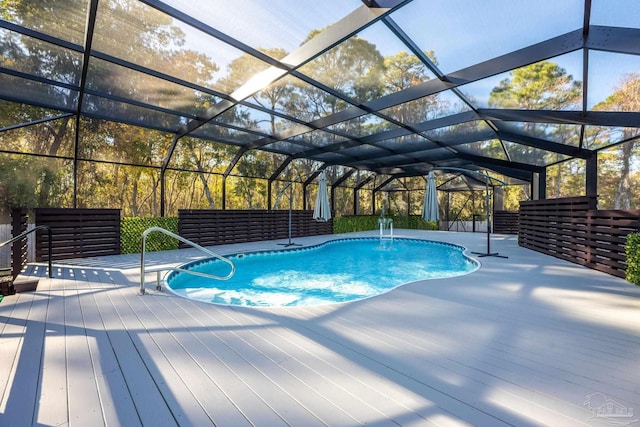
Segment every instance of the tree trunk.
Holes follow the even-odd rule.
[[[140,173],[137,173],[132,185],[131,207],[132,216],[134,217],[138,217],[139,215],[139,211],[137,202],[138,194],[138,181],[140,177]]]
[[[622,145],[620,161],[621,159],[621,174],[614,202],[614,209],[619,209],[626,210],[630,209],[631,201],[630,169],[630,162],[634,144],[632,142],[623,143]]]
[[[189,144],[189,148],[193,156],[194,160],[196,164],[198,176],[203,186],[204,193],[208,203],[210,209],[215,209],[215,204],[210,191],[208,184],[207,178],[205,175],[201,160],[196,154],[192,144]]]

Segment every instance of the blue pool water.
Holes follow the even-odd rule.
[[[464,248],[454,245],[417,239],[395,239],[391,242],[371,238],[336,240],[308,248],[248,253],[229,256],[236,266],[236,274],[228,281],[220,281],[178,272],[167,275],[167,286],[176,293],[189,298],[220,304],[248,306],[306,306],[345,302],[378,295],[401,285],[420,280],[458,276],[477,270],[478,263],[463,254]],[[229,266],[221,261],[208,259],[193,262],[180,267],[223,276],[229,273]]]

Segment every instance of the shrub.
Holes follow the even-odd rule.
[[[151,227],[160,227],[177,234],[178,232],[178,217],[130,217],[121,219],[121,252],[124,254],[141,252],[141,240],[143,232]],[[165,250],[178,249],[178,240],[164,234],[157,232],[148,236],[146,242],[146,251],[160,251]]]
[[[640,285],[640,233],[632,233],[627,236],[626,249],[627,264],[626,275],[626,280],[636,285]]]
[[[367,215],[365,216],[342,216],[333,218],[333,232],[337,234],[342,233],[375,230],[379,229],[378,216]],[[434,230],[438,230],[438,222],[426,222],[421,216],[392,216],[394,228]]]

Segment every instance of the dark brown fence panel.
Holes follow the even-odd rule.
[[[180,235],[202,246],[212,246],[222,244],[239,243],[255,241],[285,239],[289,237],[289,211],[248,210],[178,210],[178,227]],[[332,221],[321,223],[312,219],[313,212],[294,210],[291,214],[291,237],[299,237],[332,233]]]
[[[640,210],[621,211],[617,210],[595,210],[590,212],[588,217],[590,254],[589,261],[589,267],[620,277],[625,277],[626,263],[626,235],[640,230]]]
[[[500,234],[517,234],[519,230],[519,211],[495,211],[493,219],[493,232]]]
[[[523,202],[520,205],[519,244],[524,247],[576,263],[620,277],[625,277],[626,263],[626,237],[629,233],[640,230],[640,211],[605,211],[595,209],[596,199],[592,197],[553,199]]]
[[[27,238],[26,238],[14,242],[11,247],[11,259],[12,275],[14,279],[19,275],[23,268],[27,263],[28,251]],[[11,216],[12,237],[15,237],[26,231],[28,227],[28,214],[26,209],[12,209]]]
[[[99,256],[120,254],[120,209],[77,209],[55,208],[41,208],[36,210],[36,225],[45,225],[50,227],[52,231],[53,260]],[[36,245],[36,261],[42,261],[48,260],[48,235],[44,232],[37,232]]]

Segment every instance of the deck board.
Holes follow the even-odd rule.
[[[126,423],[133,425],[138,422],[142,425],[159,425],[168,426],[177,424],[173,414],[164,402],[164,398],[154,378],[150,376],[145,363],[133,342],[131,335],[134,331],[127,331],[114,303],[114,299],[119,300],[120,298],[117,286],[112,280],[113,276],[103,271],[98,271],[95,278],[101,285],[104,291],[95,295],[95,300],[102,317],[103,324],[114,354],[120,368],[132,401],[136,410],[137,418],[127,419]]]
[[[432,339],[423,340],[418,332],[404,333],[398,330],[392,335],[382,333],[378,330],[372,330],[365,327],[353,325],[353,329],[341,323],[341,329],[358,335],[363,343],[377,342],[377,350],[390,356],[389,365],[401,364],[412,371],[414,379],[432,386],[437,386],[438,390],[455,396],[469,405],[488,412],[490,407],[476,404],[478,394],[489,393],[496,395],[499,390],[511,388],[510,392],[501,394],[502,401],[494,398],[495,402],[507,401],[510,408],[522,408],[517,411],[522,413],[527,407],[535,412],[537,418],[542,419],[546,416],[556,420],[569,416],[566,404],[556,405],[556,398],[542,395],[518,386],[531,375],[537,380],[540,372],[532,371],[524,372],[520,364],[507,365],[513,356],[506,353],[504,358],[500,354],[494,355],[487,351],[478,354],[468,345],[462,347],[456,342],[457,351],[453,353],[446,350],[450,345],[440,344]],[[414,357],[408,360],[394,360],[393,352],[394,348],[409,348]],[[585,418],[585,413],[580,409],[574,418],[566,421],[573,424]],[[506,418],[507,423],[518,424],[519,420]],[[560,408],[561,412],[556,411],[556,407]]]
[[[0,345],[0,383],[0,413],[5,414],[7,409],[6,406],[12,383],[15,372],[13,368],[22,340],[24,333],[24,314],[20,312],[25,301],[33,297],[32,295],[20,295],[12,297],[10,305],[6,303],[0,304],[0,330],[1,334]]]
[[[88,271],[84,269],[76,269],[86,287],[86,291],[81,294],[81,299],[83,319],[86,330],[91,360],[105,425],[119,425],[126,424],[132,426],[138,424],[139,418],[132,400],[111,342],[107,333],[98,305],[97,300],[108,288],[96,285],[94,271]]]
[[[240,371],[236,366],[240,360],[238,354],[228,351],[228,347],[217,339],[206,327],[192,322],[184,322],[185,318],[189,319],[188,315],[179,306],[172,303],[173,298],[159,298],[160,304],[165,310],[166,316],[163,316],[163,322],[167,329],[184,332],[176,334],[182,346],[188,350],[190,356],[201,368],[202,372],[220,391],[228,401],[226,405],[237,401],[236,409],[237,413],[234,417],[232,410],[227,411],[233,418],[221,421],[215,414],[220,412],[221,407],[214,404],[212,411],[214,415],[213,419],[220,425],[231,423],[240,424],[239,420],[246,420],[248,425],[264,423],[271,425],[286,424],[283,416],[268,405],[242,377],[250,367],[244,364]],[[215,403],[207,401],[208,405]],[[240,407],[244,409],[241,413]]]
[[[170,317],[161,311],[157,315],[147,306],[147,301],[152,298],[164,299],[168,297],[163,295],[155,296],[149,295],[149,298],[138,298],[128,300],[137,316],[143,329],[153,331],[153,339],[150,334],[141,333],[141,339],[148,342],[146,349],[150,356],[156,351],[161,353],[164,358],[150,357],[146,360],[150,363],[156,363],[159,359],[171,366],[162,369],[166,376],[167,370],[172,369],[172,379],[179,383],[173,383],[171,387],[177,403],[185,406],[184,416],[191,425],[200,425],[213,422],[219,425],[228,425],[232,422],[239,426],[244,425],[249,425],[244,416],[225,394],[210,378],[195,361],[178,337],[185,334],[181,331],[173,331],[165,326],[160,317],[164,320]],[[171,360],[180,360],[181,363],[171,364]],[[194,396],[201,396],[201,399],[195,399]],[[152,345],[150,339],[154,340]]]
[[[261,328],[252,332],[251,340],[254,346],[267,349],[270,358],[277,359],[282,353],[283,349],[287,349],[287,358],[279,364],[293,374],[315,385],[325,399],[330,399],[338,402],[363,424],[383,419],[393,422],[399,406],[402,407],[402,401],[393,398],[397,391],[390,390],[383,380],[362,382],[359,378],[366,376],[367,372],[360,369],[358,364],[341,357],[337,357],[324,345],[316,340],[310,339],[297,332],[295,325],[284,323],[278,328]],[[407,414],[408,408],[403,408],[404,422],[425,422],[424,418],[415,413]],[[245,315],[247,322],[252,321]]]
[[[462,277],[410,283],[383,295],[351,303],[313,307],[271,308],[238,308],[201,303],[151,289],[143,296],[138,295],[139,268],[136,257],[124,256],[69,261],[56,264],[54,278],[42,278],[37,291],[6,297],[0,305],[0,425],[155,425],[356,426],[406,426],[537,425],[554,426],[608,424],[594,408],[606,400],[610,406],[640,412],[640,289],[616,278],[521,248],[513,237],[495,238],[493,249],[509,255],[509,259],[483,259],[480,270]],[[485,243],[482,234],[406,231],[407,235],[463,244],[475,251]],[[195,257],[190,250],[148,254],[149,263],[164,264]],[[217,248],[221,252],[278,248],[277,242],[256,242]],[[306,244],[315,244],[333,236],[298,239]]]
[[[44,330],[44,307],[46,300],[36,295],[25,296],[19,295],[17,307],[3,333],[3,342],[6,335],[10,342],[9,346],[14,357],[9,357],[7,361],[13,365],[8,380],[9,388],[6,388],[0,408],[2,415],[0,425],[29,425],[33,423],[34,403],[37,399],[37,393],[39,381]],[[19,384],[19,387],[12,387],[11,384]]]
[[[188,310],[181,304],[175,304],[176,298],[161,300],[164,308],[179,315],[181,319],[189,318],[195,320],[189,327],[194,335],[220,363],[224,365],[227,371],[222,373],[208,369],[211,375],[221,376],[220,381],[230,382],[238,388],[227,389],[229,394],[238,402],[242,402],[243,407],[247,408],[246,416],[257,425],[265,421],[269,425],[278,425],[280,421],[290,425],[323,425],[311,413],[299,404],[295,397],[289,394],[269,377],[269,372],[262,372],[249,362],[234,345],[234,340],[222,336],[218,331],[226,326],[217,327],[206,311],[199,311],[201,304],[189,304]],[[264,413],[268,408],[274,414]],[[186,313],[190,313],[194,317],[188,317]],[[183,323],[183,327],[188,326]]]
[[[44,346],[42,356],[42,371],[39,390],[39,397],[35,409],[35,419],[37,423],[44,425],[64,425],[68,423],[67,372],[59,367],[66,366],[66,336],[64,328],[65,323],[64,296],[61,291],[51,290],[51,279],[41,279],[38,286],[38,293],[48,294],[48,304],[45,322]]]
[[[89,342],[94,340],[92,336],[88,336],[84,324],[83,313],[84,309],[80,300],[83,293],[87,292],[77,269],[64,269],[63,273],[66,349],[66,361],[69,419],[69,425],[86,426],[94,426],[105,425],[102,408]]]

